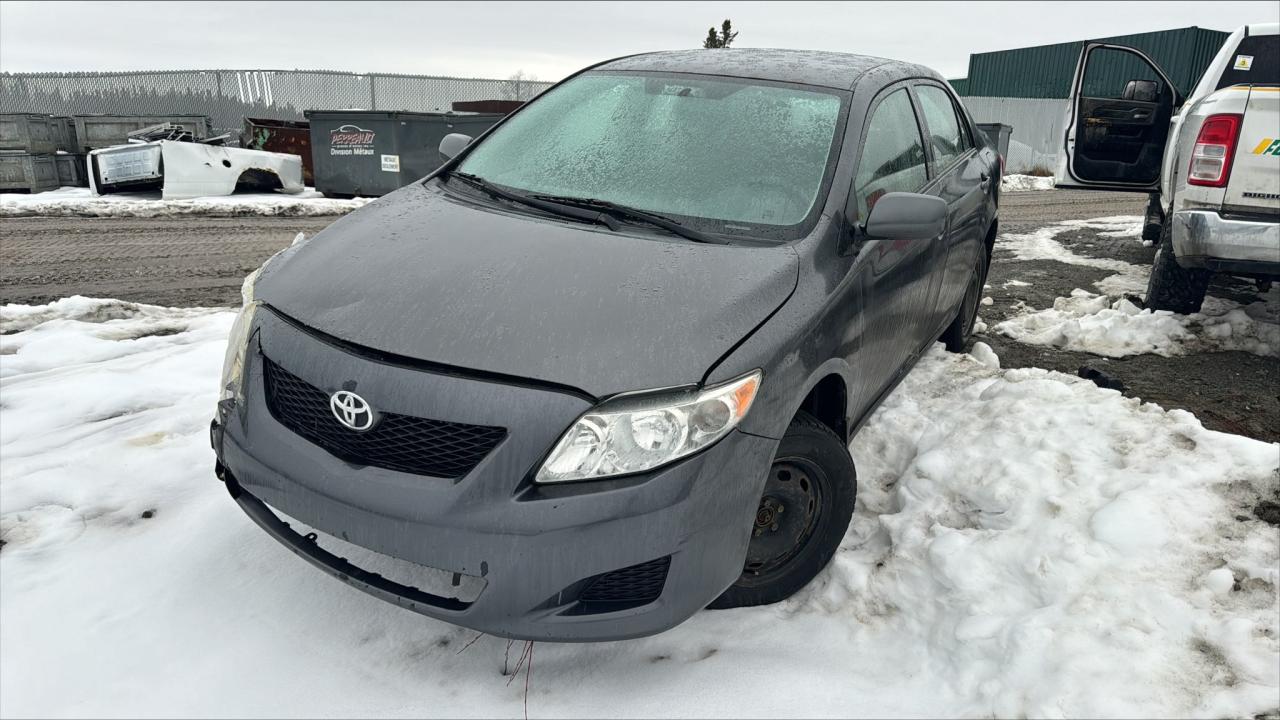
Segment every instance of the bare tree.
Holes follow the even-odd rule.
[[[718,34],[714,26],[709,28],[707,37],[704,39],[703,47],[709,49],[717,49],[728,48],[732,42],[737,36],[738,32],[731,30],[731,20],[725,19],[722,24],[722,28]]]
[[[537,94],[540,86],[535,75],[525,73],[522,69],[505,79],[501,89],[502,98],[506,100],[514,100],[523,101],[531,99]]]

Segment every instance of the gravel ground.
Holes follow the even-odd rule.
[[[41,303],[72,294],[114,298],[172,306],[235,305],[242,277],[300,233],[314,234],[336,218],[255,217],[217,218],[185,217],[144,219],[26,218],[0,220],[0,302]],[[1036,366],[1074,374],[1087,364],[1123,385],[1125,394],[1195,413],[1208,428],[1280,442],[1280,361],[1240,352],[1212,353],[1170,358],[1149,355],[1107,360],[1089,354],[1021,344],[989,331],[978,338],[995,348],[1004,367]],[[1112,273],[1104,270],[1052,261],[1014,261],[997,246],[987,293],[995,304],[981,308],[982,317],[989,327],[1008,317],[1018,301],[1043,309],[1075,288],[1095,290],[1092,283]],[[1006,193],[1002,208],[1002,232],[1027,232],[1057,221],[1143,213],[1145,195],[1076,191]],[[1105,238],[1090,230],[1066,233],[1057,238],[1076,253],[1149,265],[1155,252],[1131,238]],[[1247,303],[1256,293],[1251,285],[1228,280],[1216,282],[1211,294]],[[1031,286],[1003,287],[1011,279],[1029,282]]]
[[[299,231],[312,235],[337,219],[332,216],[315,217],[227,217],[117,218],[8,218],[0,220],[0,301],[36,304],[75,294],[173,306],[202,306],[239,305],[239,289],[244,276],[293,239]]]
[[[1221,352],[1169,357],[1148,354],[1116,359],[1101,358],[1090,354],[1019,343],[989,330],[976,338],[990,345],[1001,358],[1002,367],[1040,367],[1077,375],[1087,365],[1122,385],[1124,393],[1170,408],[1181,408],[1193,412],[1206,427],[1272,442],[1280,441],[1280,360],[1241,352]],[[1035,308],[1051,308],[1056,297],[1067,296],[1075,287],[1098,292],[1092,283],[1114,273],[1108,270],[1050,261],[1013,261],[997,244],[986,291],[994,305],[982,307],[979,313],[990,329],[1013,314],[1019,300]],[[1002,202],[1001,232],[1024,233],[1057,221],[1125,215],[1141,216],[1145,207],[1144,194],[1077,191],[1047,191],[1005,195]],[[1057,239],[1078,254],[1150,266],[1156,248],[1144,246],[1134,238],[1105,238],[1090,230],[1060,234]],[[1209,294],[1247,304],[1258,296],[1254,285],[1230,278],[1215,278]],[[1003,287],[1007,280],[1019,280],[1032,285]]]

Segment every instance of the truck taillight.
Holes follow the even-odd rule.
[[[1188,183],[1192,185],[1215,187],[1224,187],[1227,183],[1230,173],[1235,147],[1237,142],[1242,121],[1242,114],[1216,114],[1205,118],[1198,135],[1192,153],[1188,174]]]

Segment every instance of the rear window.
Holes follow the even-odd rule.
[[[1280,35],[1258,35],[1246,37],[1242,40],[1229,60],[1228,66],[1220,78],[1215,89],[1220,89],[1238,84],[1275,85],[1280,84]]]

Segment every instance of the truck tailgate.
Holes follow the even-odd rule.
[[[1267,212],[1280,212],[1280,88],[1272,86],[1255,86],[1250,88],[1237,148],[1223,202],[1224,206]]]

